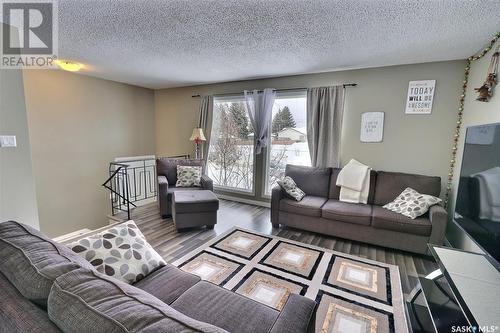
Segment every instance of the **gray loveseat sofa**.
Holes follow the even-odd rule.
[[[213,182],[207,175],[203,174],[201,178],[201,187],[176,187],[177,177],[177,165],[196,166],[203,166],[203,161],[198,159],[188,159],[166,158],[160,158],[156,160],[156,165],[158,185],[158,195],[161,217],[168,217],[172,215],[172,197],[174,192],[179,191],[202,190],[208,190],[213,191]]]
[[[271,221],[274,227],[285,225],[297,228],[357,241],[423,254],[427,252],[427,243],[440,245],[443,243],[447,221],[447,211],[442,207],[437,205],[431,207],[428,213],[415,219],[411,219],[381,207],[394,200],[406,187],[411,187],[421,193],[439,196],[441,189],[441,183],[440,178],[420,175],[379,171],[372,171],[370,177],[370,190],[367,204],[353,204],[339,201],[340,189],[336,184],[338,174],[341,169],[335,168],[318,168],[287,165],[285,175],[290,176],[307,195],[299,202],[288,198],[279,186],[273,187],[271,203]]]
[[[52,241],[39,232],[27,226],[9,221],[0,224],[0,332],[18,333],[35,332],[53,333],[58,332],[106,333],[125,332],[143,333],[170,332],[242,333],[269,332],[312,332],[314,328],[315,301],[295,294],[290,295],[283,309],[279,311],[210,283],[202,281],[196,276],[182,271],[171,265],[161,267],[133,285],[128,284],[96,272],[89,263],[63,245]]]

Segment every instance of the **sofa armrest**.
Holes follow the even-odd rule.
[[[279,225],[279,208],[280,200],[284,197],[283,192],[280,186],[278,185],[272,188],[271,197],[271,221],[273,225]]]
[[[167,196],[168,190],[169,185],[166,176],[160,175],[157,177],[158,181],[158,185],[159,195],[162,196]]]
[[[206,190],[209,190],[213,192],[213,180],[209,177],[206,175],[202,175],[201,178],[201,187]]]
[[[447,211],[443,207],[438,205],[430,206],[429,213],[429,219],[432,226],[431,234],[429,239],[429,243],[437,245],[442,245],[444,240],[448,220],[448,216]]]
[[[279,315],[269,333],[280,333],[278,332],[296,333],[315,332],[315,318],[316,302],[306,297],[291,293],[288,299]]]

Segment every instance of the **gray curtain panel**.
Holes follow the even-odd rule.
[[[344,103],[345,90],[343,85],[338,86],[310,88],[307,91],[307,136],[312,165],[319,167],[339,167],[340,144]]]
[[[267,88],[260,93],[256,89],[251,92],[244,90],[245,103],[248,114],[253,127],[255,139],[255,153],[260,154],[263,148],[267,146],[269,139],[270,126],[273,106],[276,95],[275,89]]]
[[[201,151],[203,159],[203,169],[206,173],[207,168],[206,168],[208,157],[210,140],[211,136],[212,121],[213,117],[213,96],[209,95],[207,96],[202,96],[200,106],[200,114],[198,127],[202,128],[206,139],[206,141],[201,143]]]

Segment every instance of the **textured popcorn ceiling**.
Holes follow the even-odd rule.
[[[500,0],[346,0],[342,1],[328,0],[209,0],[59,0],[59,56],[86,64],[85,74],[152,88],[159,88],[254,78],[329,71],[353,68],[361,68],[466,58],[484,46],[491,36],[500,29]]]

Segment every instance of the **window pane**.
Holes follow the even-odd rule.
[[[306,92],[298,92],[292,93],[288,92],[287,94],[278,94],[273,107],[271,130],[271,145],[268,151],[266,167],[266,179],[265,194],[270,195],[271,189],[277,184],[276,181],[283,178],[286,164],[303,165],[310,166],[311,164],[307,139],[306,116]]]
[[[208,159],[208,175],[214,181],[214,185],[220,188],[249,192],[253,192],[254,157],[253,136],[253,130],[248,117],[243,99],[241,98],[228,100],[216,99],[214,103],[213,120],[211,136]]]

